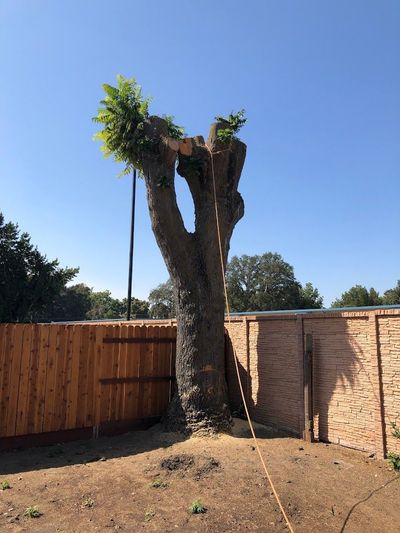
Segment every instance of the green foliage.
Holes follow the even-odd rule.
[[[382,304],[382,299],[377,291],[373,287],[369,291],[366,287],[359,285],[355,285],[347,291],[343,293],[341,297],[333,302],[332,305],[333,308],[348,307],[352,307],[375,306]]]
[[[179,158],[179,162],[178,166],[177,171],[181,176],[185,176],[200,177],[202,171],[203,165],[202,161],[199,157],[193,156],[187,156],[180,154]]]
[[[300,304],[299,309],[319,309],[323,307],[323,299],[319,293],[318,289],[313,286],[311,282],[307,282],[304,287],[300,287],[299,292],[300,290]]]
[[[163,488],[167,487],[168,484],[166,482],[159,478],[155,478],[151,483],[151,487],[154,488]]]
[[[4,480],[4,481],[0,483],[0,488],[2,491],[6,490],[11,489],[11,486],[9,482],[7,481],[9,480]]]
[[[388,452],[387,457],[388,462],[389,464],[394,470],[399,471],[400,471],[400,454],[399,454],[392,452]]]
[[[294,275],[293,267],[283,260],[279,254],[269,252],[261,255],[233,257],[227,267],[226,277],[230,299],[231,309],[235,312],[282,310],[305,308],[318,308],[322,306],[322,299],[317,290],[309,283],[303,288]]]
[[[95,503],[94,499],[89,496],[83,500],[82,505],[83,508],[91,508],[93,507]]]
[[[400,280],[398,280],[395,288],[387,290],[384,294],[382,300],[384,305],[394,305],[399,304],[400,306]]]
[[[50,261],[32,244],[28,233],[21,233],[17,225],[10,222],[6,223],[0,211],[0,322],[28,322],[38,320],[48,306],[52,304],[69,281],[75,277],[79,269],[73,268],[60,268],[58,260]]]
[[[43,513],[39,510],[38,506],[30,506],[25,510],[24,515],[25,516],[32,518],[37,518],[41,516],[42,516]]]
[[[236,135],[246,122],[245,114],[245,110],[243,109],[236,113],[231,112],[227,117],[218,116],[214,118],[219,122],[224,122],[227,124],[227,128],[219,129],[217,133],[217,138],[225,143],[229,142],[233,139],[237,139]]]
[[[146,522],[148,522],[152,520],[152,519],[155,515],[156,514],[154,510],[152,509],[147,509],[145,512],[144,518]]]
[[[178,140],[182,140],[184,137],[184,132],[185,132],[184,128],[177,125],[173,122],[174,118],[173,116],[169,115],[164,115],[163,117],[166,122],[167,122],[168,130],[168,135],[172,138]]]
[[[391,467],[396,471],[400,471],[400,454],[393,452],[388,452],[387,457],[388,462]],[[397,426],[395,422],[391,422],[392,432],[392,434],[395,438],[400,439],[400,427]]]
[[[392,434],[395,438],[400,439],[400,427],[397,426],[395,422],[391,422],[392,432]]]
[[[95,139],[102,142],[102,150],[106,158],[113,154],[115,161],[124,163],[125,167],[121,175],[129,174],[135,167],[142,173],[142,161],[144,152],[152,150],[152,141],[145,135],[145,123],[149,117],[149,107],[151,99],[143,97],[141,88],[134,79],[127,79],[118,74],[117,79],[117,88],[107,84],[103,84],[103,89],[106,93],[104,99],[100,102],[102,107],[99,108],[97,116],[93,118],[94,122],[102,125],[103,129],[95,134]],[[184,129],[174,123],[172,116],[168,115],[163,117],[167,124],[169,136],[180,141],[184,136]]]
[[[151,145],[144,132],[144,123],[148,119],[150,99],[142,96],[141,88],[134,79],[127,79],[118,74],[117,79],[117,88],[107,84],[102,85],[107,96],[99,103],[103,106],[99,108],[97,116],[92,119],[96,122],[104,126],[102,130],[95,134],[95,139],[100,140],[105,157],[113,155],[116,161],[125,163],[125,168],[122,174],[127,174],[135,168],[142,170],[141,164],[143,151],[148,150]]]
[[[197,499],[192,502],[189,508],[189,512],[193,514],[200,514],[205,513],[207,512],[207,508],[202,504],[200,500]]]
[[[150,315],[153,318],[157,318],[161,319],[168,318],[172,318],[176,317],[176,309],[174,289],[171,279],[159,285],[149,293]]]

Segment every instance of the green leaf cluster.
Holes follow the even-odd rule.
[[[143,97],[141,88],[134,79],[126,79],[121,75],[117,75],[117,88],[107,84],[103,84],[103,88],[106,94],[104,99],[100,102],[102,106],[98,110],[97,116],[93,118],[94,122],[104,125],[103,129],[95,134],[95,139],[102,142],[102,150],[106,158],[113,154],[116,161],[125,163],[125,170],[120,174],[128,174],[135,167],[142,171],[141,161],[143,151],[149,147],[149,141],[144,132],[144,124],[149,115],[150,98]]]
[[[163,117],[167,124],[168,128],[168,133],[169,137],[170,137],[177,140],[183,140],[185,131],[183,127],[177,125],[173,122],[174,118],[173,116],[169,115],[164,115]]]
[[[197,499],[192,502],[189,508],[189,512],[193,514],[200,514],[205,513],[207,512],[207,508],[203,505],[201,501]]]
[[[115,161],[125,163],[125,168],[120,175],[125,175],[129,173],[135,168],[142,172],[143,153],[152,149],[152,141],[145,135],[145,123],[149,116],[149,107],[151,99],[147,97],[143,97],[141,88],[134,79],[128,79],[118,74],[116,88],[108,84],[103,84],[103,88],[106,93],[96,116],[93,121],[102,125],[103,129],[96,133],[94,138],[102,142],[102,150],[106,158],[113,154]],[[167,123],[169,136],[175,139],[183,139],[184,129],[174,124],[172,115],[163,117]]]
[[[234,139],[238,139],[236,135],[246,122],[245,112],[244,108],[236,113],[231,112],[227,117],[220,116],[216,116],[215,119],[219,122],[223,122],[227,123],[227,128],[219,129],[217,133],[217,138],[225,143],[227,143]]]

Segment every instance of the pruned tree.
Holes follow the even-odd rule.
[[[226,118],[218,117],[216,123],[212,124],[207,142],[200,136],[184,139],[182,129],[174,124],[171,117],[149,116],[149,100],[142,97],[140,88],[134,80],[127,80],[120,76],[117,87],[103,86],[106,94],[95,120],[104,126],[97,136],[102,142],[105,155],[113,154],[116,160],[126,163],[125,171],[129,172],[134,167],[140,170],[145,180],[148,206],[153,230],[174,286],[177,305],[177,350],[176,365],[177,393],[171,403],[167,423],[176,428],[191,431],[229,431],[231,419],[227,401],[227,388],[225,378],[224,343],[224,294],[215,206],[218,210],[223,264],[225,270],[232,231],[244,213],[244,202],[238,191],[238,185],[246,154],[246,146],[235,135],[245,121],[243,110]],[[195,231],[190,233],[186,230],[177,202],[174,180],[176,171],[189,185],[195,208]]]

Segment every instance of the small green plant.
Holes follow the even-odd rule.
[[[190,513],[193,514],[200,514],[205,513],[207,512],[207,508],[202,504],[200,500],[194,500],[191,504],[189,508]]]
[[[229,113],[228,117],[216,116],[215,119],[220,122],[225,122],[228,126],[225,128],[219,129],[217,133],[217,138],[223,142],[227,143],[234,139],[238,139],[236,135],[246,122],[245,114],[245,110],[243,109],[236,113]]]
[[[391,467],[396,471],[400,471],[400,454],[393,452],[388,452],[387,457],[388,462]],[[392,432],[392,434],[396,439],[400,439],[400,429],[395,422],[391,422]]]
[[[400,439],[400,427],[397,426],[395,422],[391,422],[392,432],[392,433],[395,438]]]
[[[155,515],[156,514],[154,510],[153,509],[149,509],[147,510],[146,510],[144,518],[146,522],[149,522]]]
[[[88,497],[84,499],[82,503],[82,507],[87,508],[91,508],[93,507],[95,502],[94,501],[91,497]]]
[[[392,452],[388,452],[387,457],[388,462],[391,467],[396,471],[400,471],[400,454],[399,454]]]
[[[8,480],[3,480],[5,481],[1,482],[0,487],[2,491],[6,490],[11,489],[11,486]]]
[[[39,510],[38,506],[30,506],[25,510],[24,515],[25,516],[32,518],[37,518],[41,516],[42,516],[43,513]]]
[[[170,137],[177,140],[182,140],[184,137],[184,128],[177,125],[173,122],[174,118],[173,116],[169,115],[164,115],[163,117],[164,119],[167,123],[168,129],[168,133],[169,137]]]
[[[163,488],[167,487],[167,483],[161,479],[159,478],[155,478],[151,483],[151,487],[156,488]]]

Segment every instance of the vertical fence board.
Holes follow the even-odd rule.
[[[0,431],[2,435],[7,435],[7,411],[9,395],[9,376],[11,359],[10,354],[12,347],[12,338],[15,326],[10,324],[6,326],[4,333],[3,350],[1,365],[1,371],[0,382],[2,399],[0,407]]]
[[[22,348],[20,372],[19,381],[18,402],[15,427],[15,435],[23,435],[26,431],[28,410],[29,394],[28,396],[31,358],[31,347],[34,330],[34,326],[28,323],[25,328]]]
[[[96,354],[95,350],[96,346],[96,327],[91,325],[88,330],[88,341],[87,364],[87,391],[85,403],[86,404],[85,411],[86,415],[85,426],[89,427],[95,424],[95,406],[94,402],[95,394],[95,360]]]
[[[106,378],[112,375],[113,363],[113,358],[114,344],[103,343],[103,348],[101,352],[100,371],[100,378]],[[111,387],[107,384],[102,384],[101,387],[100,410],[100,415],[99,422],[108,422],[110,419],[110,403]],[[104,337],[113,337],[115,333],[113,326],[106,326],[106,329]]]
[[[85,325],[81,329],[81,334],[79,350],[78,381],[76,416],[76,423],[75,427],[80,428],[85,427],[86,423],[87,409],[88,379],[88,358],[89,336],[89,327]]]
[[[43,425],[42,432],[53,431],[54,419],[54,411],[56,399],[56,381],[58,353],[59,333],[59,326],[51,326],[50,328],[48,344],[47,369],[46,386],[45,391]]]
[[[22,355],[23,339],[25,327],[24,325],[15,325],[13,328],[13,339],[10,347],[9,360],[10,364],[9,367],[9,385],[8,390],[9,390],[6,425],[6,436],[11,436],[15,434],[18,398],[20,378],[21,360]]]

